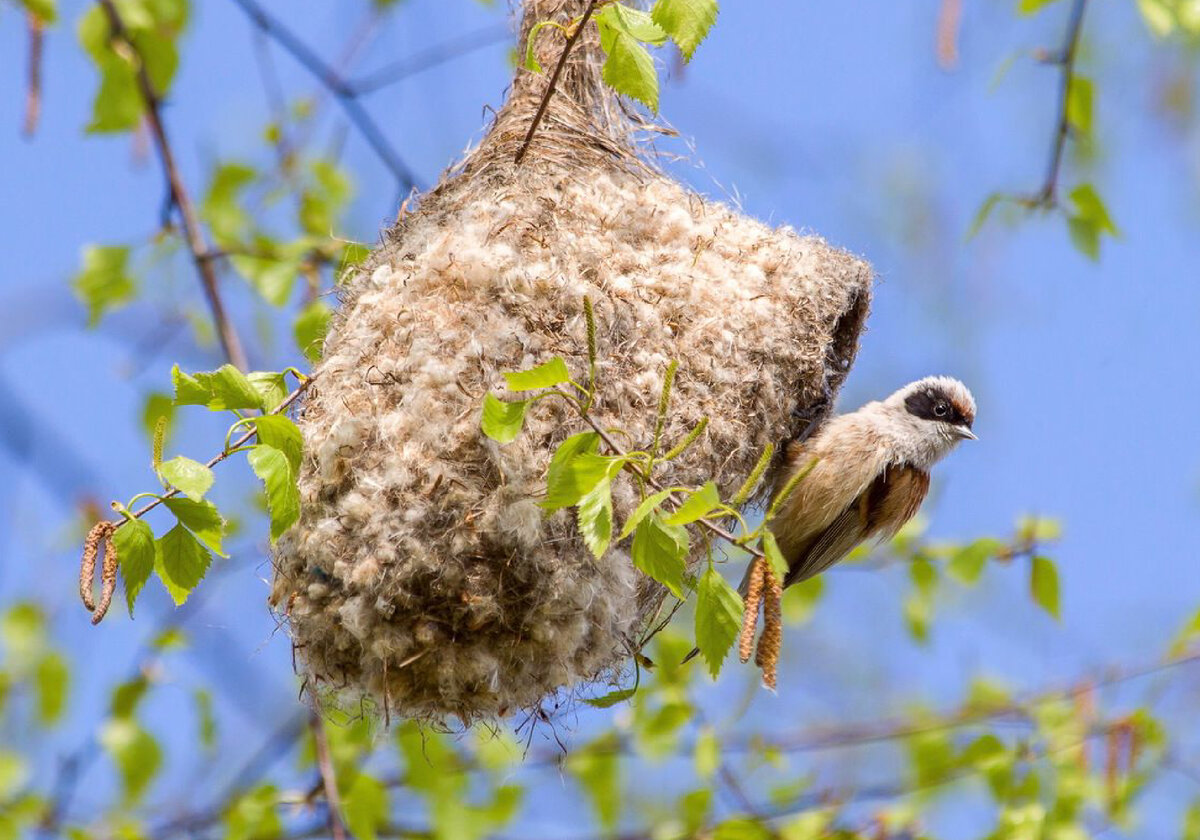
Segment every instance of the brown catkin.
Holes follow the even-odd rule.
[[[764,628],[758,644],[755,662],[763,671],[763,685],[772,690],[776,689],[777,673],[777,665],[782,643],[782,631],[781,608],[782,588],[778,579],[770,568],[764,568],[765,592],[763,596]]]
[[[116,525],[107,521],[98,521],[89,531],[84,541],[80,572],[79,589],[82,602],[89,611],[95,611],[96,605],[93,592],[96,560],[101,541],[106,539]]]
[[[116,526],[112,523],[105,523],[109,525],[104,534],[104,559],[102,568],[101,587],[101,598],[93,613],[92,620],[93,625],[98,624],[105,616],[110,606],[116,586],[119,556],[112,536]]]
[[[739,657],[741,662],[745,663],[749,660],[753,647],[754,637],[757,625],[758,615],[763,593],[765,561],[761,558],[756,557],[752,562],[745,597],[741,631],[739,638]]]

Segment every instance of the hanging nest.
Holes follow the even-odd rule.
[[[481,144],[400,220],[348,285],[298,421],[307,445],[301,474],[302,518],[278,544],[271,602],[286,613],[300,664],[309,680],[373,696],[394,714],[429,719],[456,717],[466,723],[534,705],[562,688],[618,674],[663,604],[663,588],[637,572],[619,544],[597,561],[584,545],[569,511],[546,515],[538,504],[550,455],[562,439],[585,428],[569,406],[547,399],[530,410],[524,431],[513,444],[497,445],[479,431],[484,393],[504,393],[501,372],[525,369],[560,354],[578,380],[587,377],[584,296],[596,306],[599,394],[592,412],[603,427],[625,429],[632,449],[649,445],[665,369],[673,359],[679,364],[665,439],[675,442],[705,416],[708,428],[684,456],[655,472],[665,484],[696,486],[712,477],[726,498],[738,489],[767,444],[781,444],[827,411],[853,361],[869,303],[872,275],[869,265],[815,237],[769,227],[674,183],[639,154],[631,137],[640,127],[599,79],[600,48],[593,26],[572,50],[545,116],[521,165],[513,163],[548,85],[548,75],[519,70],[510,95]],[[582,13],[587,0],[526,0],[521,44],[536,20],[568,21]],[[564,41],[547,28],[539,38],[539,59],[547,71],[557,63]],[[629,481],[614,484],[616,522],[638,502]]]

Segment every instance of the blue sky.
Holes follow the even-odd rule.
[[[979,399],[978,443],[966,445],[937,469],[934,495],[925,510],[933,536],[948,539],[1007,534],[1019,513],[1034,512],[1063,519],[1066,537],[1052,551],[1062,574],[1064,621],[1058,626],[1028,603],[1024,569],[993,569],[984,588],[944,602],[929,648],[914,648],[901,620],[904,574],[835,572],[815,622],[789,636],[780,696],[756,699],[754,712],[824,719],[875,714],[912,699],[947,700],[966,674],[987,671],[1019,687],[1054,683],[1104,662],[1139,660],[1162,647],[1200,600],[1194,548],[1200,536],[1200,460],[1192,430],[1200,407],[1194,360],[1200,353],[1200,286],[1195,282],[1200,226],[1200,142],[1194,129],[1173,127],[1155,111],[1162,84],[1182,60],[1174,47],[1153,43],[1132,3],[1091,4],[1080,68],[1096,79],[1099,149],[1085,170],[1069,157],[1064,183],[1090,178],[1104,195],[1122,233],[1094,264],[1074,250],[1058,217],[991,225],[969,243],[964,236],[977,206],[992,190],[1030,191],[1040,184],[1049,154],[1058,72],[1029,59],[1029,49],[1058,44],[1068,7],[1061,1],[1036,18],[1016,18],[1008,3],[966,4],[959,68],[947,73],[933,59],[936,3],[767,3],[726,1],[712,38],[662,93],[662,113],[694,146],[670,171],[700,192],[739,201],[753,215],[817,233],[872,260],[881,278],[862,351],[841,399],[847,409],[928,373],[949,373],[967,381]],[[154,231],[164,190],[154,159],[137,152],[128,137],[85,137],[95,75],[65,26],[48,36],[43,122],[33,141],[19,138],[25,36],[18,15],[0,6],[0,302],[0,381],[10,396],[3,421],[25,414],[32,465],[0,452],[0,603],[31,596],[54,610],[59,641],[87,657],[80,694],[107,684],[113,662],[128,663],[151,621],[113,620],[93,631],[75,600],[71,499],[127,497],[150,482],[148,446],[135,421],[145,392],[167,387],[170,363],[201,369],[218,363],[180,335],[155,330],[143,310],[117,314],[94,333],[67,289],[83,243],[141,242]],[[246,21],[230,0],[198,2],[166,116],[194,192],[215,160],[267,160],[260,140],[266,106]],[[427,186],[478,135],[486,105],[498,105],[509,77],[507,47],[499,44],[413,77],[365,100],[391,139]],[[265,612],[260,541],[247,537],[234,569],[214,580],[193,624],[204,641],[188,665],[199,674],[269,673],[272,691],[250,698],[229,739],[294,696],[287,645]],[[469,31],[502,24],[504,12],[464,0],[411,0],[353,64],[362,72]],[[347,236],[370,241],[394,214],[394,186],[364,143],[350,131],[344,153],[358,185]],[[334,56],[359,19],[359,3],[288,11],[288,18],[323,55]],[[199,298],[190,268],[181,262],[155,299]],[[311,77],[276,50],[282,83],[293,96],[316,90]],[[257,329],[248,291],[232,278],[225,285],[244,333]],[[209,452],[218,446],[218,428],[195,417],[178,439]],[[285,334],[254,365],[273,368],[294,361]],[[324,105],[324,136],[337,132],[338,109]],[[154,595],[144,614],[167,610],[164,596]],[[64,18],[74,20],[85,5],[65,1]]]

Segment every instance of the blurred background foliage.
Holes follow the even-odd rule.
[[[1197,652],[1195,421],[1199,140],[1195,120],[1200,7],[1194,0],[1033,0],[896,4],[725,5],[710,39],[686,65],[672,45],[656,47],[655,103],[699,149],[673,137],[657,140],[666,166],[685,182],[763,216],[813,228],[873,259],[885,279],[846,402],[855,406],[937,366],[968,379],[981,397],[980,449],[949,459],[922,518],[891,543],[786,593],[784,655],[778,695],[763,692],[754,669],[729,666],[715,684],[698,665],[676,666],[693,642],[686,613],[657,638],[632,700],[600,709],[583,702],[615,688],[595,685],[492,727],[440,731],[353,708],[317,715],[299,693],[286,636],[266,610],[267,502],[249,469],[220,466],[212,493],[229,522],[202,587],[149,585],[133,622],[120,607],[97,629],[75,600],[74,567],[85,528],[166,466],[151,450],[202,461],[221,451],[223,424],[202,412],[175,411],[170,368],[305,369],[326,329],[340,272],[362,259],[380,227],[437,178],[482,126],[521,55],[504,5],[452,0],[356,0],[318,9],[252,0],[6,0],[0,4],[0,110],[13,129],[0,141],[4,320],[0,327],[5,528],[0,583],[0,837],[331,837],[720,839],[1200,837]]]

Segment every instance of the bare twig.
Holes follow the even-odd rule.
[[[162,101],[150,78],[144,62],[129,34],[113,0],[97,0],[108,18],[112,39],[120,43],[120,52],[129,56],[133,63],[139,91],[144,105],[146,118],[160,159],[169,190],[170,200],[178,209],[182,222],[184,237],[199,276],[222,348],[227,359],[238,368],[248,371],[248,362],[240,340],[226,311],[219,291],[217,276],[211,261],[201,257],[209,250],[200,226],[195,208],[182,180],[161,114]]]
[[[270,15],[254,0],[234,0],[258,29],[278,44],[317,79],[337,100],[352,123],[405,191],[419,189],[420,185],[414,173],[389,142],[382,130],[357,99],[357,91],[340,75],[279,21]]]
[[[324,791],[328,813],[328,827],[334,840],[346,840],[346,832],[341,815],[342,810],[336,775],[331,759],[324,721],[319,713],[315,709],[310,712],[309,722],[314,738],[318,770],[321,778],[321,785]]]
[[[476,51],[497,44],[507,42],[511,36],[509,28],[505,23],[480,29],[423,50],[357,79],[350,80],[347,85],[354,94],[360,96],[371,93],[409,77]]]
[[[42,64],[45,22],[33,12],[28,12],[27,23],[29,42],[27,73],[27,87],[26,104],[22,132],[26,138],[32,137],[36,130],[40,116],[42,92]]]
[[[1052,138],[1051,153],[1045,180],[1042,187],[1030,200],[1032,205],[1050,208],[1057,204],[1057,187],[1066,144],[1070,132],[1069,105],[1070,90],[1074,76],[1074,68],[1087,0],[1073,0],[1063,45],[1058,54],[1052,57],[1051,63],[1060,66],[1061,76],[1056,124]]]
[[[572,49],[575,45],[598,4],[598,0],[590,1],[579,22],[569,36],[553,72],[525,137],[515,157],[515,163],[520,165],[543,118],[562,72]]]

